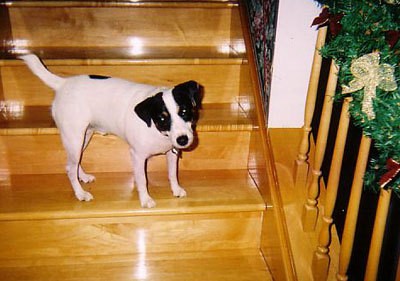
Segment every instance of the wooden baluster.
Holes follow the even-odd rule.
[[[330,261],[329,251],[329,247],[331,239],[331,226],[333,222],[332,216],[336,201],[344,152],[346,144],[350,118],[348,110],[352,98],[346,98],[343,103],[335,145],[332,159],[327,187],[326,197],[321,229],[319,236],[319,244],[316,251],[314,253],[312,264],[312,271],[314,280],[322,281],[327,279]]]
[[[375,281],[377,277],[378,270],[381,251],[384,235],[386,224],[389,207],[391,198],[392,191],[390,188],[389,190],[381,189],[380,192],[378,204],[376,214],[372,236],[371,241],[368,258],[364,281]]]
[[[307,177],[308,173],[308,163],[307,163],[309,147],[309,137],[311,130],[311,124],[314,112],[319,81],[322,63],[322,57],[319,52],[323,45],[324,45],[327,32],[327,27],[323,27],[319,29],[316,44],[312,66],[307,94],[305,110],[304,117],[303,134],[299,148],[299,152],[295,161],[294,168],[294,182],[296,188],[302,188],[306,186]]]
[[[319,192],[319,183],[321,172],[321,168],[325,153],[326,146],[334,100],[333,100],[336,90],[338,76],[338,68],[334,62],[332,61],[328,80],[320,122],[316,144],[313,167],[312,168],[312,176],[308,188],[308,193],[306,201],[303,207],[302,219],[303,231],[312,231],[314,230],[318,215],[317,199]]]
[[[363,179],[368,161],[368,157],[371,144],[371,139],[363,134],[361,141],[357,161],[353,179],[345,222],[343,233],[339,258],[339,263],[337,277],[336,275],[337,280],[343,281],[348,280],[347,272],[352,252],[358,215],[361,196],[363,188]]]

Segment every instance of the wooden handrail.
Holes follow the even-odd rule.
[[[299,151],[297,157],[295,161],[294,170],[294,182],[296,188],[304,188],[306,184],[308,172],[308,163],[307,163],[309,147],[309,138],[311,130],[311,124],[314,112],[317,94],[320,75],[322,63],[322,57],[320,51],[325,42],[327,31],[327,27],[323,27],[319,29],[315,48],[312,66],[307,95],[306,102],[304,117],[303,133],[301,141],[299,147]]]

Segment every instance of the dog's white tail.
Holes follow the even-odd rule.
[[[58,90],[63,84],[65,80],[65,79],[56,75],[52,73],[47,69],[36,55],[32,54],[27,54],[29,55],[25,55],[18,57],[23,60],[25,60],[24,61],[34,74],[40,78],[46,85],[55,90]]]

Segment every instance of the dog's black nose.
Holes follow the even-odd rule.
[[[184,146],[188,144],[188,140],[189,140],[187,136],[185,135],[181,135],[183,136],[179,136],[176,140],[177,142],[180,146]]]

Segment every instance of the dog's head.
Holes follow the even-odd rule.
[[[202,91],[201,90],[202,87],[195,81],[190,81],[177,85],[173,89],[158,93],[154,96],[150,97],[138,104],[135,108],[136,113],[150,128],[153,124],[160,133],[170,138],[173,146],[179,149],[183,149],[189,147],[193,141],[193,126],[197,120],[198,116],[198,111],[200,107]]]

